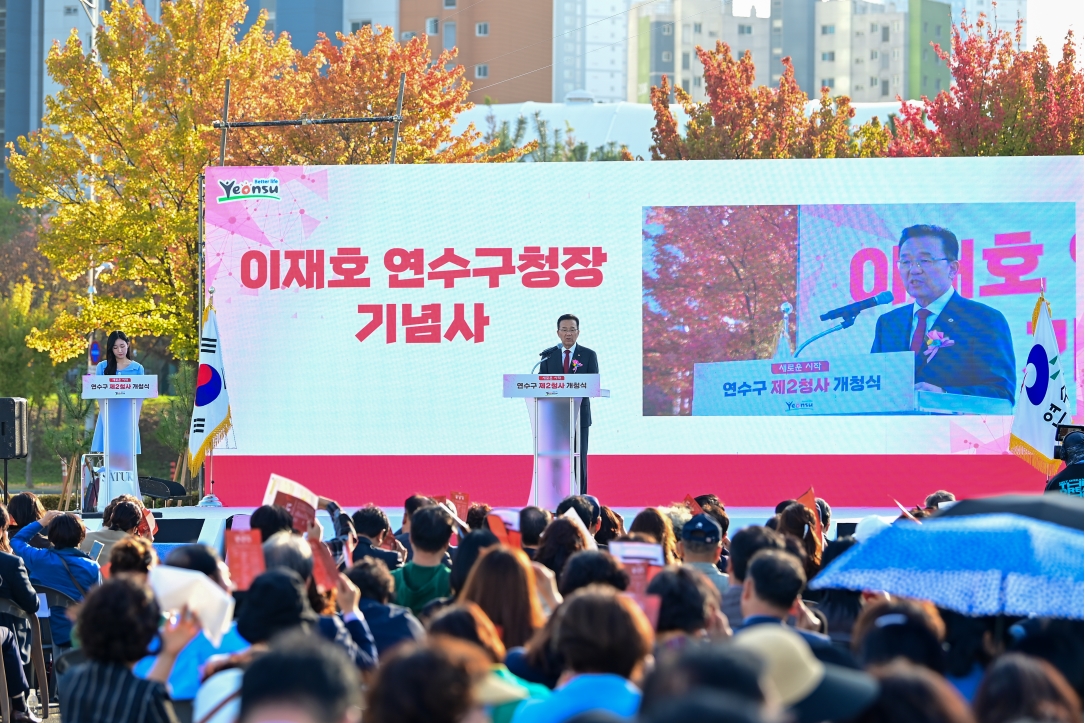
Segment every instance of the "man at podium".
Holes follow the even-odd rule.
[[[947,229],[930,225],[918,225],[903,229],[898,245],[898,265],[906,291],[915,301],[883,314],[878,318],[871,353],[915,351],[915,390],[941,392],[1006,399],[1013,404],[1015,394],[1016,366],[1010,330],[1003,313],[987,305],[961,297],[952,287],[959,268],[959,244],[955,235]]]
[[[561,343],[544,352],[539,372],[541,374],[599,374],[597,355],[593,350],[577,344],[579,333],[579,318],[571,314],[563,314],[557,320],[557,334]],[[590,403],[588,398],[584,398],[581,404],[579,423],[578,451],[580,455],[580,486],[581,494],[587,494],[587,470],[588,432],[591,424]]]

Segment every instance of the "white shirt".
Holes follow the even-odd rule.
[[[569,373],[573,373],[572,362],[575,356],[577,346],[574,342],[574,345],[568,349],[569,353]],[[566,350],[562,344],[559,351],[561,363],[564,365],[565,355]]]
[[[927,319],[925,328],[928,333],[933,328],[936,321],[955,292],[954,288],[952,286],[942,295],[931,302],[925,308],[932,313]],[[909,341],[913,337],[918,325],[918,311],[923,308],[917,302],[913,304],[912,320],[910,328]]]

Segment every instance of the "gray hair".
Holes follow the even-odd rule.
[[[273,534],[262,546],[267,570],[282,568],[294,571],[304,580],[308,580],[312,576],[314,562],[311,548],[306,540],[290,531],[285,530]]]

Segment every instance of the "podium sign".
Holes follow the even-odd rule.
[[[508,374],[503,376],[503,396],[507,398],[524,398],[527,403],[534,444],[533,456],[534,460],[532,486],[528,504],[553,510],[565,496],[579,494],[579,427],[578,420],[581,400],[586,397],[609,396],[609,391],[600,389],[599,374],[552,374],[548,375]]]
[[[910,412],[915,411],[914,374],[914,352],[908,351],[877,354],[835,355],[830,358],[796,359],[783,361],[763,360],[694,364],[694,390],[692,415],[697,416],[774,416],[876,414]]]
[[[131,494],[140,498],[140,492],[136,460],[138,447],[138,424],[142,399],[158,397],[158,379],[156,375],[84,375],[83,380],[83,399],[99,399],[100,415],[102,419],[104,467],[100,480],[101,487],[98,496],[98,507],[102,508],[119,494]]]

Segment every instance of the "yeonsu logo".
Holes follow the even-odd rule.
[[[268,178],[264,179],[254,179],[250,181],[224,180],[219,180],[218,183],[225,193],[217,199],[219,203],[223,203],[249,199],[263,199],[280,200],[279,189],[279,180],[275,178]]]

